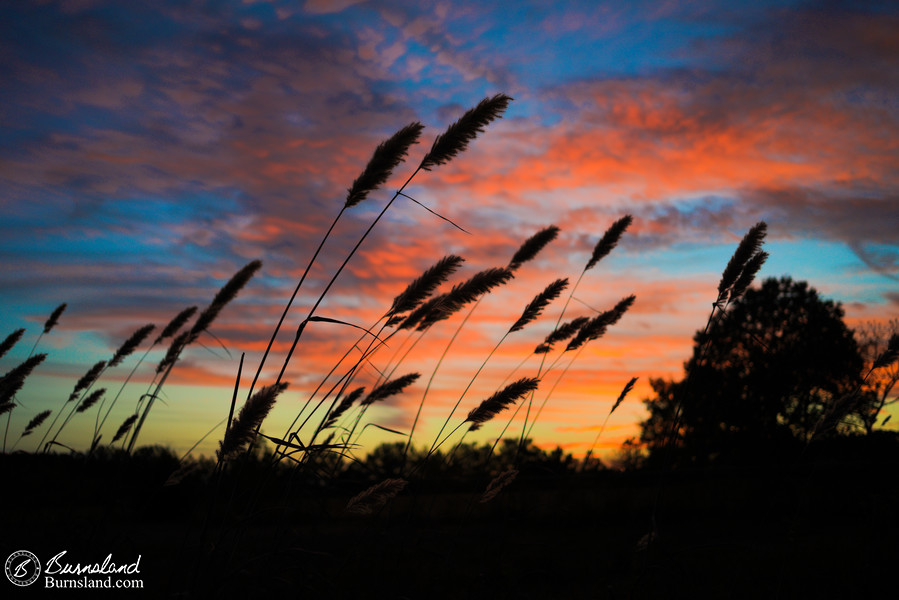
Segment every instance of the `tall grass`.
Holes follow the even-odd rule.
[[[285,373],[302,342],[306,328],[319,323],[363,329],[360,336],[308,397],[282,437],[264,436],[275,442],[274,463],[290,458],[301,467],[315,448],[339,448],[337,455],[355,457],[359,434],[373,426],[404,437],[405,455],[409,452],[431,386],[461,331],[485,295],[512,280],[516,272],[535,257],[561,233],[559,227],[547,226],[524,241],[505,266],[481,270],[440,293],[440,288],[462,265],[464,258],[453,253],[439,260],[397,295],[378,321],[366,327],[315,314],[346,268],[398,197],[412,198],[405,190],[416,177],[444,166],[466,151],[494,120],[501,118],[512,99],[502,93],[484,99],[432,139],[429,149],[352,246],[306,310],[306,316],[290,326],[296,331],[276,378],[262,387],[264,394],[255,393],[279,334],[288,324],[288,315],[341,217],[367,200],[393,176],[423,135],[424,125],[412,122],[381,143],[347,190],[335,217],[312,254],[285,305],[257,365],[238,419],[227,427],[218,453],[223,462],[231,462],[256,442],[268,410],[252,410],[266,404],[269,410],[285,387]],[[148,418],[185,351],[211,329],[219,313],[236,297],[262,266],[257,259],[239,270],[221,289],[203,311],[192,306],[180,312],[146,348],[111,400],[92,389],[108,370],[120,364],[148,340],[155,327],[152,323],[136,329],[108,360],[98,361],[80,378],[59,409],[29,424],[19,439],[33,434],[49,420],[37,449],[48,453],[74,417],[95,409],[90,449],[98,447],[105,424],[133,376],[162,341],[170,342],[145,393],[135,401],[135,410],[116,428],[108,443],[121,443],[128,453],[133,452]],[[419,373],[414,371],[397,378],[393,374],[420,341],[464,308],[468,309],[429,377],[409,431],[399,432],[366,420],[370,407],[387,397],[415,390]],[[582,317],[562,324],[564,313],[584,275],[612,250],[633,219],[629,215],[615,222],[601,238],[572,288],[550,334],[536,348],[543,362],[558,342],[572,338],[581,340],[596,339],[597,318]],[[431,444],[430,454],[442,444],[444,431],[480,374],[508,335],[517,334],[541,317],[548,304],[569,287],[568,278],[558,278],[536,294],[501,337],[457,399]],[[402,332],[406,337],[386,364],[377,358],[385,345]],[[22,337],[23,329],[8,336],[0,345],[0,357]],[[41,335],[48,334],[66,308],[63,303],[49,317]],[[368,386],[355,384],[367,367],[378,375]],[[482,423],[475,408],[463,422],[475,431]],[[530,396],[522,430],[521,444],[532,422]],[[315,447],[316,437],[327,431],[330,443]],[[536,383],[545,374],[542,361],[536,377],[527,379]],[[25,379],[12,371],[7,380]],[[11,404],[4,400],[3,411],[11,411]],[[360,356],[347,362],[355,348]],[[43,355],[28,364],[34,368]]]
[[[403,438],[403,460],[410,452],[426,401],[439,370],[462,330],[485,295],[510,282],[523,265],[537,256],[562,232],[555,226],[546,227],[525,240],[505,267],[483,269],[440,291],[463,265],[464,257],[452,253],[441,258],[399,293],[374,324],[363,326],[315,314],[343,272],[398,197],[410,197],[404,190],[421,173],[435,170],[455,159],[506,110],[512,98],[501,94],[486,98],[435,137],[428,150],[346,253],[299,321],[290,325],[296,332],[273,382],[262,381],[278,335],[288,324],[288,316],[340,218],[348,211],[365,202],[390,179],[425,132],[422,123],[412,122],[381,143],[348,189],[334,219],[315,248],[272,331],[235,420],[229,416],[217,453],[220,467],[225,469],[262,439],[273,441],[272,466],[289,459],[296,470],[310,468],[312,460],[331,453],[332,473],[347,459],[354,460],[362,451],[361,436],[369,426]],[[510,415],[493,448],[522,411],[518,448],[522,449],[559,384],[587,344],[602,337],[632,306],[636,298],[628,295],[611,308],[591,316],[564,318],[583,278],[614,250],[634,221],[630,214],[613,221],[597,242],[571,286],[568,278],[556,278],[535,294],[487,354],[465,388],[460,391],[420,461],[429,459],[459,428],[475,431],[507,408]],[[78,381],[44,433],[37,447],[47,453],[72,418],[97,406],[89,448],[97,447],[108,417],[130,379],[155,347],[167,339],[170,343],[145,394],[138,399],[135,410],[116,429],[110,443],[122,443],[129,453],[133,452],[148,417],[185,350],[210,331],[220,313],[252,279],[263,264],[256,259],[238,271],[201,312],[194,306],[181,311],[152,342],[111,401],[102,400],[103,392],[91,390],[108,368],[115,367],[142,345],[156,327],[150,323],[136,330],[107,361],[98,361]],[[265,419],[286,387],[285,372],[302,344],[305,328],[319,324],[363,330],[306,399],[282,436],[261,435]],[[509,335],[520,334],[566,291],[565,304],[556,312],[550,332],[534,341],[534,351],[523,359],[520,367],[532,356],[540,359],[535,373],[506,385],[518,368],[508,374],[505,381],[447,433],[448,427],[480,375]],[[760,222],[746,234],[722,274],[709,322],[744,293],[768,256],[761,248],[767,226]],[[455,327],[422,391],[417,385],[421,374],[413,368],[400,377],[393,374],[412,354],[415,345],[465,308],[469,310]],[[388,398],[411,392],[422,394],[408,431],[399,431],[368,420],[372,407]],[[16,389],[45,355],[38,355],[4,376],[0,409],[10,412]],[[635,376],[625,387],[600,426],[586,457],[589,462],[608,421],[637,381]],[[28,423],[19,440],[37,431],[52,413],[43,412]],[[0,342],[0,357],[24,335],[19,329]],[[400,334],[404,334],[392,357],[381,358],[382,349]],[[63,303],[47,320],[42,335],[50,332],[65,308]],[[676,440],[680,406],[672,423],[671,444]],[[376,373],[373,381],[362,382],[365,369]],[[543,403],[534,403],[538,386],[542,387]],[[316,443],[319,436],[328,436],[324,443]],[[503,487],[514,478],[505,476]]]

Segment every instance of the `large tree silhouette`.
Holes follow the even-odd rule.
[[[827,406],[858,388],[863,362],[851,331],[844,325],[841,305],[822,298],[807,284],[786,278],[765,280],[760,288],[749,290],[709,327],[707,333],[697,332],[692,356],[686,365],[683,381],[649,380],[656,396],[644,401],[651,415],[642,425],[641,440],[650,452],[650,460],[658,460],[664,448],[670,448],[680,463],[705,464],[718,461],[758,460],[779,455],[784,450],[808,440],[820,425]],[[676,435],[674,421],[680,404]]]

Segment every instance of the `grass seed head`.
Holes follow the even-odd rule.
[[[635,300],[635,296],[631,295],[618,302],[615,307],[602,313],[586,322],[566,347],[566,351],[578,349],[586,343],[602,337],[610,326],[614,325],[627,311],[632,305]]]
[[[610,226],[595,246],[590,259],[584,269],[586,271],[594,267],[599,261],[610,253],[615,247],[623,234],[633,221],[632,215],[625,215]]]
[[[610,411],[610,415],[618,408],[625,398],[633,388],[638,378],[634,377],[626,384]]]
[[[477,137],[489,123],[502,116],[512,98],[502,94],[498,94],[490,98],[485,98],[476,106],[468,111],[435,139],[430,150],[423,159],[420,165],[421,169],[429,170],[435,167],[446,163],[463,151],[467,149],[469,143]]]
[[[132,414],[120,425],[110,443],[114,443],[120,439],[128,433],[136,420],[139,416],[136,414]]]
[[[45,353],[33,355],[8,372],[0,378],[0,404],[11,403],[13,398],[23,385],[25,380],[37,366],[43,362],[48,355]]]
[[[494,499],[502,490],[513,482],[519,473],[520,472],[512,467],[496,476],[488,485],[480,500],[481,503],[486,503]]]
[[[455,272],[464,261],[462,257],[454,255],[449,255],[442,258],[420,276],[408,285],[406,289],[394,299],[393,304],[388,314],[395,314],[409,312],[418,307],[439,286],[451,275]]]
[[[400,324],[398,329],[415,329],[421,332],[439,319],[431,319],[431,314],[446,300],[447,294],[439,294],[428,299],[411,312]]]
[[[25,429],[22,434],[22,437],[28,436],[47,419],[52,412],[51,410],[45,410],[38,414],[28,422]]]
[[[89,409],[105,394],[106,390],[105,388],[101,388],[94,391],[83,400],[76,409],[76,413],[81,413],[85,412]]]
[[[423,124],[414,121],[397,132],[387,140],[378,145],[364,170],[354,181],[352,185],[348,190],[344,208],[350,208],[358,204],[367,198],[368,194],[381,186],[388,180],[394,168],[398,166],[408,154],[409,148],[417,142],[423,129]]]
[[[410,373],[394,379],[389,380],[372,390],[370,394],[359,404],[362,406],[367,406],[400,393],[407,387],[413,383],[420,377],[420,373]]]
[[[759,222],[746,233],[725,268],[718,286],[718,302],[725,302],[728,297],[728,290],[736,283],[745,267],[752,257],[759,252],[767,232],[767,223]]]
[[[125,341],[115,353],[113,357],[108,363],[108,367],[113,367],[117,365],[134,351],[149,335],[156,327],[152,324],[147,324],[136,331]]]
[[[732,302],[743,295],[749,287],[760,269],[769,256],[767,252],[761,250],[757,252],[748,260],[736,281],[731,288],[728,298],[728,302]]]
[[[58,322],[59,318],[68,305],[64,303],[56,308],[51,314],[45,323],[43,331],[44,335],[45,334],[49,333],[52,329]]]
[[[24,327],[16,330],[5,338],[1,344],[0,342],[0,358],[4,355],[20,340],[23,335],[25,330]]]
[[[176,334],[192,316],[197,312],[198,308],[197,306],[191,306],[179,312],[166,326],[152,344],[155,345]]]
[[[558,237],[560,230],[554,224],[539,231],[526,240],[520,247],[513,256],[507,268],[514,271],[521,267],[524,263],[531,260],[548,244]]]
[[[568,285],[568,278],[558,279],[550,284],[527,305],[519,318],[508,331],[508,333],[519,331],[537,318],[551,301],[557,298]]]
[[[476,300],[493,289],[509,281],[514,277],[512,271],[506,268],[491,268],[477,273],[468,280],[453,287],[425,318],[419,324],[417,329],[422,330],[437,322],[447,319],[466,305]]]
[[[160,362],[156,369],[156,373],[160,374],[173,365],[178,359],[181,352],[188,343],[191,333],[190,331],[184,331],[173,339],[169,346],[166,354]]]
[[[357,400],[364,394],[365,388],[363,387],[359,387],[343,397],[340,402],[328,416],[321,427],[321,429],[326,429],[332,427],[339,419],[353,404]]]
[[[384,507],[387,503],[404,489],[408,483],[405,479],[387,479],[365,490],[351,499],[349,501],[346,508],[348,512],[366,515],[372,514]]]
[[[563,341],[569,339],[577,333],[585,323],[589,322],[589,317],[582,316],[562,324],[547,336],[544,340],[534,351],[535,354],[543,354],[549,352],[557,342]]]
[[[287,388],[287,382],[264,387],[255,393],[243,406],[220,442],[220,448],[217,452],[218,460],[228,460],[240,454],[253,441],[256,431],[273,407],[279,394]]]
[[[472,430],[475,430],[526,394],[537,389],[540,380],[536,378],[521,378],[498,391],[488,398],[481,402],[479,406],[469,412],[465,421],[472,423]]]
[[[889,366],[899,358],[899,334],[893,334],[890,338],[886,349],[877,358],[873,364],[873,368],[876,369]]]
[[[70,402],[76,400],[81,392],[91,386],[105,368],[106,366],[106,361],[99,361],[92,366],[77,382],[68,400]]]
[[[255,259],[241,269],[222,287],[208,307],[201,312],[190,332],[189,343],[197,339],[201,333],[209,327],[221,311],[238,293],[249,281],[262,265],[261,261]]]

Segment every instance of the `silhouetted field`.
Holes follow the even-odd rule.
[[[151,597],[264,597],[269,595],[389,598],[740,598],[881,597],[889,592],[897,553],[899,443],[893,434],[834,440],[778,466],[661,472],[524,468],[514,483],[489,503],[478,502],[490,477],[444,477],[412,482],[381,511],[369,516],[348,513],[347,502],[371,481],[346,475],[320,486],[292,478],[288,469],[272,474],[262,461],[253,461],[216,484],[211,469],[202,466],[176,485],[164,485],[179,461],[166,452],[145,450],[128,459],[123,455],[97,457],[18,454],[0,456],[8,486],[3,498],[5,552],[26,548],[42,557],[63,551],[100,560],[108,554],[130,560],[139,553],[145,590],[127,594]],[[654,514],[658,536],[648,543]],[[39,591],[21,588],[15,596]]]

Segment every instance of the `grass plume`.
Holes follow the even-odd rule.
[[[398,330],[411,329],[422,330],[418,327],[427,318],[430,322],[421,329],[425,329],[436,321],[429,318],[432,312],[434,311],[446,300],[447,294],[439,294],[428,299],[411,312],[398,326]]]
[[[626,215],[613,223],[607,230],[595,246],[591,256],[583,271],[591,270],[599,261],[610,253],[615,247],[623,234],[633,221],[632,215]]]
[[[589,317],[581,316],[564,323],[557,327],[554,331],[547,335],[543,342],[537,346],[534,352],[536,354],[544,354],[550,352],[557,342],[566,340],[574,336],[590,319]]]
[[[738,298],[742,296],[749,287],[760,269],[770,255],[764,251],[758,251],[746,262],[739,276],[731,289],[728,299],[728,303],[731,303]]]
[[[485,127],[504,113],[512,99],[504,94],[498,94],[492,97],[483,99],[478,105],[469,110],[435,139],[430,150],[422,160],[419,169],[428,170],[446,163],[463,151],[467,149],[469,143],[476,138],[478,134],[483,132]]]
[[[274,406],[279,394],[287,388],[287,383],[280,383],[269,386],[265,386],[254,394],[242,407],[226,432],[217,452],[217,456],[220,462],[228,460],[237,456],[253,441],[257,429]]]
[[[48,334],[58,323],[60,317],[67,307],[67,303],[62,303],[53,311],[45,323],[42,334]]]
[[[433,293],[435,289],[459,268],[464,261],[462,257],[455,255],[449,255],[440,259],[436,264],[429,268],[420,276],[408,285],[406,289],[394,299],[393,303],[388,315],[393,315],[413,311]]]
[[[538,378],[521,378],[498,391],[488,398],[481,402],[479,406],[471,410],[464,421],[472,424],[471,431],[475,431],[503,410],[531,391],[535,391],[540,383]]]
[[[508,334],[522,330],[527,325],[535,320],[552,300],[556,299],[568,285],[568,278],[556,280],[550,284],[527,305],[519,318],[508,331]]]
[[[762,221],[753,226],[744,236],[722,273],[719,283],[717,304],[721,305],[737,298],[731,293],[746,267],[754,257],[759,253],[767,232],[767,224]],[[755,259],[755,263],[759,263],[759,259]],[[743,289],[744,290],[748,287],[748,282]],[[760,262],[765,262],[763,257]]]
[[[75,386],[67,401],[68,403],[76,400],[82,392],[91,386],[106,366],[107,362],[101,360],[96,363],[77,381]]]
[[[625,386],[611,409],[609,414],[611,415],[620,405],[633,388],[638,378],[634,376]]]
[[[481,497],[480,502],[485,503],[489,502],[495,498],[503,489],[511,484],[515,479],[519,473],[518,469],[510,468],[496,476],[488,485]]]
[[[21,436],[22,437],[28,436],[46,420],[52,412],[51,410],[44,410],[31,419],[26,426]]]
[[[407,387],[413,383],[420,377],[420,373],[410,373],[392,380],[389,380],[372,390],[370,394],[359,404],[362,406],[368,406],[374,403],[400,393]]]
[[[156,368],[156,373],[160,374],[168,370],[178,359],[181,352],[188,343],[191,333],[190,331],[185,331],[173,338],[165,355]]]
[[[346,509],[348,512],[363,515],[369,515],[374,513],[382,508],[405,488],[408,482],[404,479],[394,478],[392,479],[387,479],[365,490],[348,501]]]
[[[249,281],[262,265],[261,261],[255,259],[243,267],[220,289],[208,307],[201,312],[190,332],[188,343],[195,341],[203,331],[209,327],[221,311],[239,292]]]
[[[116,432],[110,444],[113,444],[126,435],[133,425],[139,415],[133,414],[128,417],[125,420],[119,427]]]
[[[512,271],[506,268],[491,268],[479,272],[464,282],[453,287],[440,302],[436,304],[431,312],[421,320],[417,327],[418,330],[423,330],[437,322],[447,319],[467,304],[473,302],[496,287],[505,283],[512,279],[513,275]]]
[[[352,185],[348,190],[344,208],[350,208],[365,200],[369,193],[384,184],[389,178],[394,168],[398,166],[408,154],[409,148],[417,142],[423,129],[423,125],[419,122],[414,122],[397,131],[392,137],[378,145],[364,170],[354,181]]]
[[[16,330],[5,338],[1,344],[0,342],[0,357],[4,356],[22,337],[24,333],[25,329],[21,328]]]
[[[34,353],[40,341],[44,335],[49,333],[57,324],[61,315],[67,307],[67,303],[62,303],[53,311],[45,323],[42,331],[35,341],[32,347],[30,354]]]
[[[41,354],[33,355],[5,374],[0,379],[0,405],[11,404],[14,397],[23,385],[25,380],[32,372],[32,371],[46,359],[47,354],[43,353]]]
[[[166,326],[155,340],[154,339],[153,345],[155,345],[170,337],[175,335],[198,310],[198,306],[191,306],[184,309],[175,316]]]
[[[877,358],[873,364],[873,369],[883,368],[889,366],[899,358],[899,334],[892,334],[888,342],[887,347]]]
[[[524,263],[533,259],[544,247],[557,238],[560,230],[557,226],[551,225],[539,231],[523,242],[510,261],[507,267],[509,270],[514,271],[521,267]]]
[[[589,462],[593,454],[593,452],[611,416],[622,403],[626,397],[632,390],[638,378],[633,376],[628,382],[622,390],[603,422],[586,455],[582,466],[585,467]]]
[[[110,368],[118,365],[128,356],[150,335],[155,328],[155,324],[147,324],[134,332],[118,349],[106,367]]]
[[[101,388],[94,391],[90,394],[82,401],[79,404],[76,410],[76,413],[82,413],[86,411],[94,405],[105,394],[106,390],[105,388]]]
[[[343,396],[333,411],[328,414],[327,418],[319,428],[323,430],[334,426],[343,414],[345,414],[359,398],[365,393],[365,387],[360,387],[355,389],[351,392]]]
[[[630,295],[620,301],[611,309],[602,313],[585,323],[566,347],[566,351],[574,350],[579,348],[589,341],[592,341],[604,335],[607,329],[618,321],[634,303],[635,299],[635,295]]]

